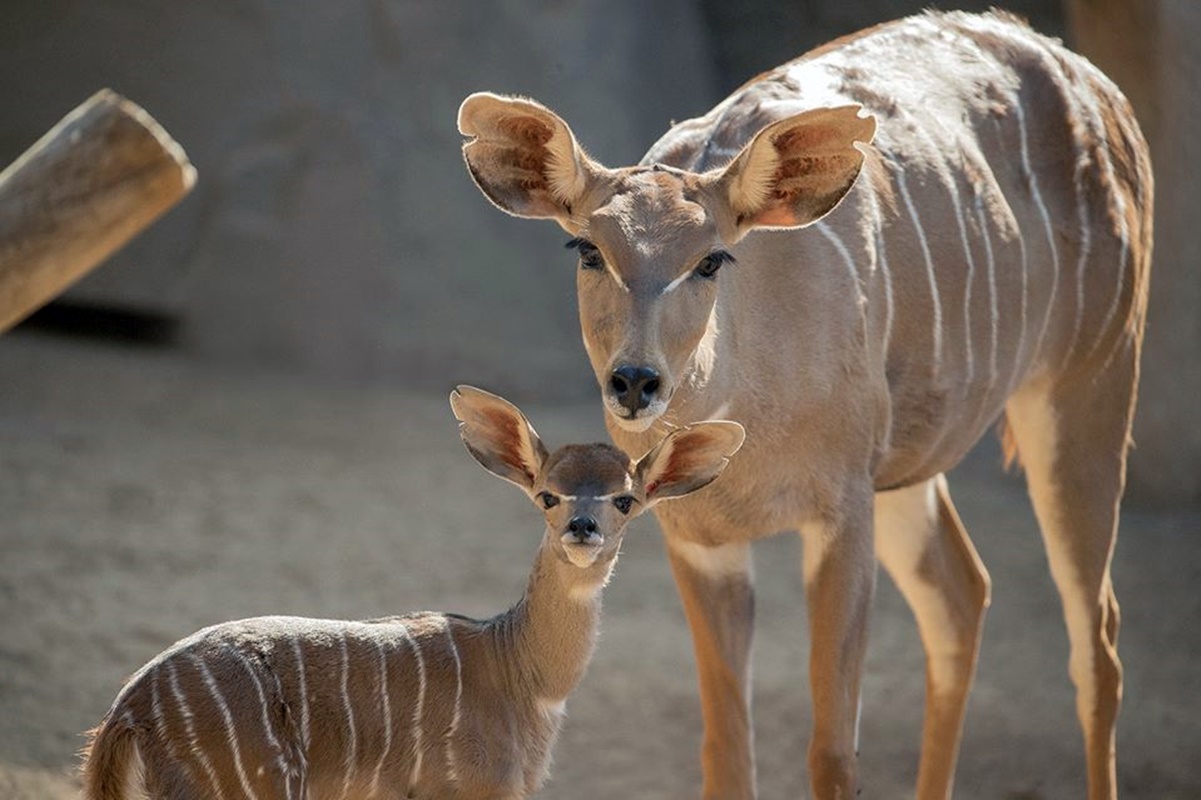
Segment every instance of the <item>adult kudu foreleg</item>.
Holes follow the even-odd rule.
[[[752,797],[755,783],[750,702],[750,657],[754,620],[754,593],[750,543],[731,543],[715,547],[701,546],[671,533],[670,523],[663,520],[670,564],[692,634],[705,730],[702,748],[702,766],[705,800]]]

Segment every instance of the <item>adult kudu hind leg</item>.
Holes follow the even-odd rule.
[[[1115,728],[1122,692],[1122,671],[1117,652],[1119,610],[1109,571],[1117,532],[1118,508],[1125,481],[1125,460],[1134,405],[1138,353],[1137,342],[1131,341],[1122,346],[1098,375],[1077,376],[1072,381],[1049,382],[1022,389],[1007,404],[1007,415],[1027,477],[1029,491],[1044,540],[1052,575],[1061,597],[1070,644],[1069,672],[1076,688],[1077,712],[1083,729],[1090,800],[1110,800],[1116,797]]]
[[[946,800],[951,794],[964,715],[977,661],[983,624],[990,597],[990,579],[952,503],[945,478],[941,476],[901,490],[878,493],[875,498],[875,552],[914,613],[926,655],[926,697],[921,754],[916,796],[920,800]]]
[[[702,766],[705,800],[748,800],[755,796],[755,772],[750,703],[749,663],[754,621],[754,594],[750,543],[740,542],[708,547],[674,538],[668,522],[662,518],[670,564],[692,634],[704,723]]]

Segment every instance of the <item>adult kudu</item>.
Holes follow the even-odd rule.
[[[859,686],[878,557],[916,615],[927,658],[927,694],[917,797],[949,796],[988,595],[990,580],[954,508],[943,476],[1004,413],[1008,455],[1020,457],[1065,613],[1092,799],[1115,797],[1114,727],[1122,688],[1117,648],[1118,608],[1109,574],[1137,381],[1150,260],[1152,180],[1146,147],[1126,99],[1093,65],[1005,14],[926,13],[846,37],[750,81],[706,115],[674,125],[637,166],[609,170],[587,156],[561,118],[536,102],[484,93],[467,98],[458,117],[469,171],[488,198],[510,214],[558,221],[579,251],[578,298],[585,346],[601,387],[609,432],[626,453],[642,453],[663,430],[716,416],[741,421],[747,444],[720,484],[656,511],[693,636],[705,725],[702,753],[705,798],[741,798],[755,794],[747,664],[754,618],[750,542],[786,530],[800,530],[811,635],[810,669],[814,724],[808,758],[811,784],[819,799],[855,795]]]

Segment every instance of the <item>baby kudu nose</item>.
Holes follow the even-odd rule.
[[[660,374],[653,368],[642,366],[623,365],[614,370],[610,378],[610,385],[619,403],[633,414],[649,405],[660,386]]]
[[[573,536],[577,542],[586,542],[596,534],[597,528],[597,523],[592,517],[586,516],[575,516],[568,523],[567,529],[569,534]]]

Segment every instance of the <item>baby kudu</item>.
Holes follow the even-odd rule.
[[[433,611],[365,621],[262,617],[214,625],[178,642],[145,665],[127,683],[92,736],[83,767],[84,800],[121,800],[149,795],[157,800],[317,800],[321,798],[444,798],[494,800],[525,797],[544,783],[567,697],[582,678],[595,646],[603,588],[611,575],[628,522],[661,501],[695,492],[717,478],[744,440],[743,427],[730,421],[705,421],[673,431],[636,462],[609,444],[567,445],[550,454],[524,415],[508,401],[478,389],[461,385],[449,398],[469,453],[489,471],[519,486],[544,514],[546,527],[523,598],[509,610],[483,621]]]

